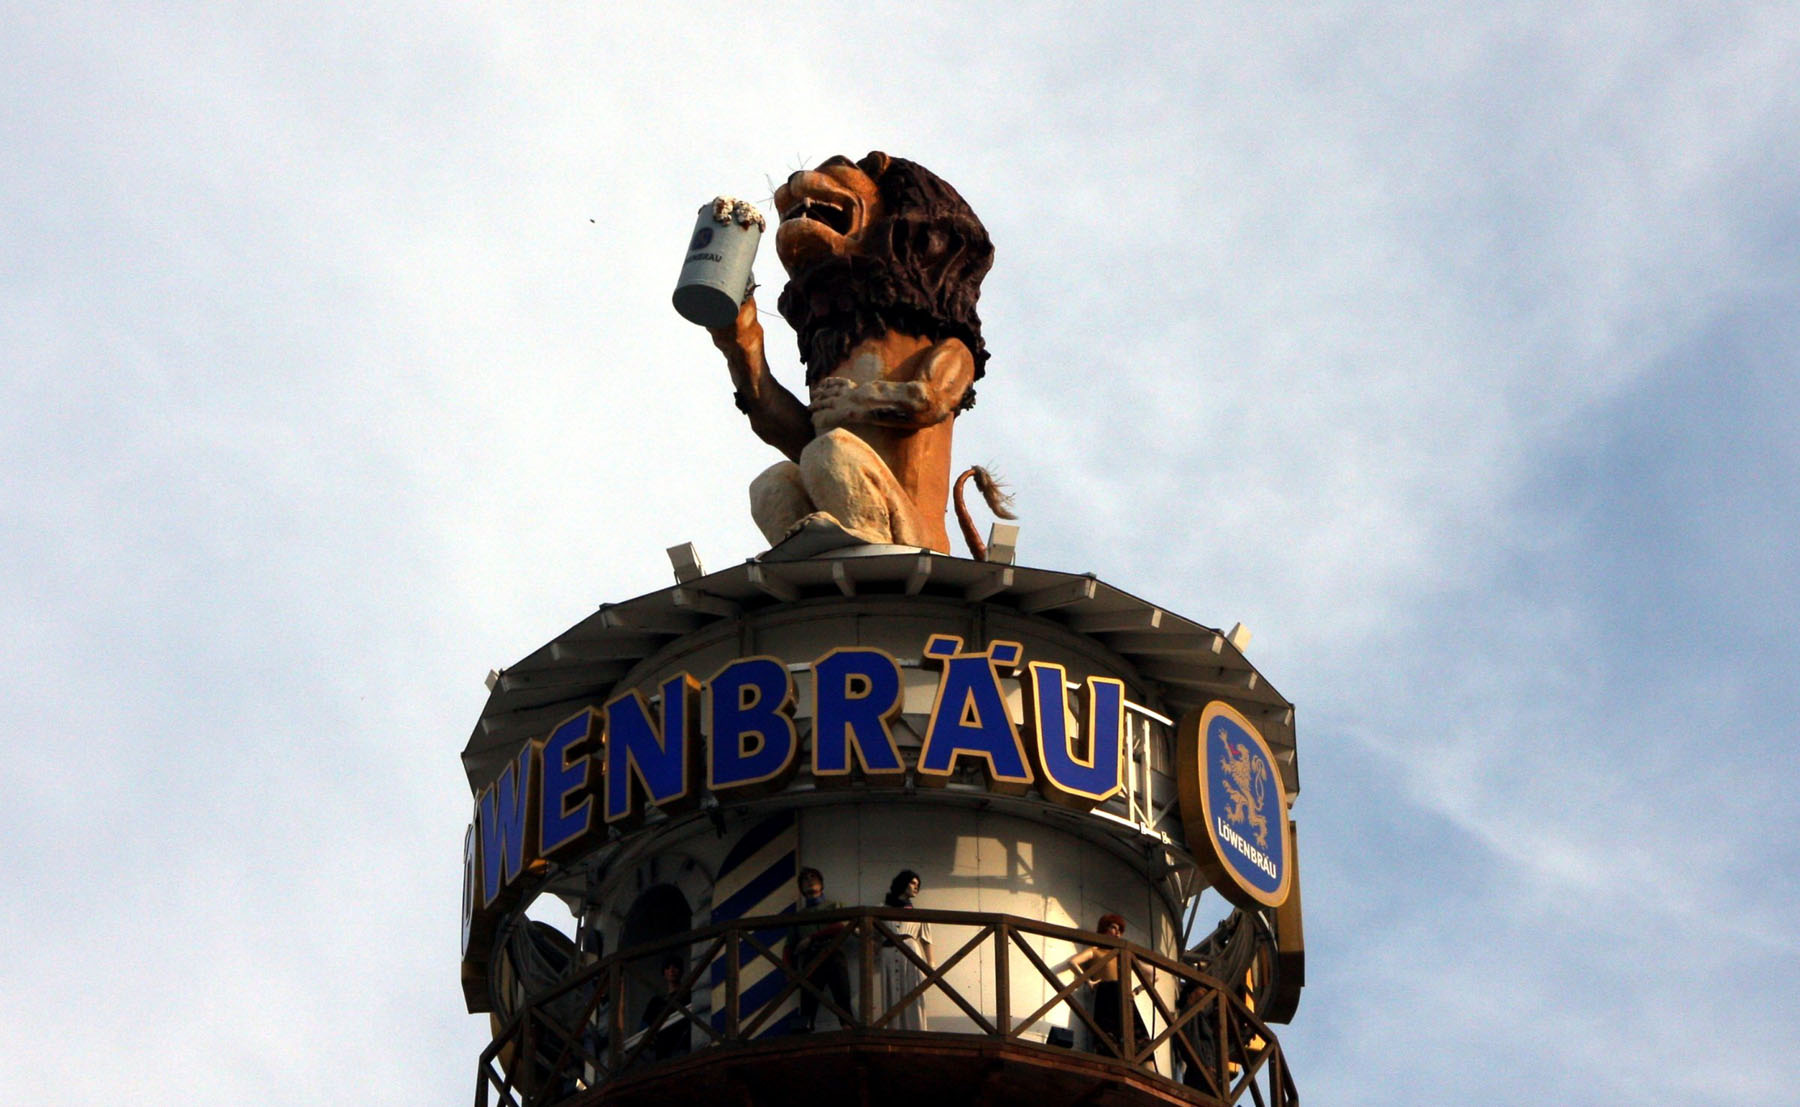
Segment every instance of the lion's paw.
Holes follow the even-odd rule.
[[[825,511],[816,511],[802,517],[789,527],[784,537],[790,537],[804,530],[830,528],[845,529],[835,515]]]

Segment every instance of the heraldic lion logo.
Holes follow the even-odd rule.
[[[1254,828],[1257,846],[1267,848],[1268,822],[1262,810],[1265,802],[1269,769],[1266,760],[1252,757],[1249,743],[1233,745],[1227,737],[1222,740],[1228,755],[1221,759],[1220,767],[1226,774],[1224,786],[1232,805],[1224,817],[1226,821]]]

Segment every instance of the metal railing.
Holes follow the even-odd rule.
[[[538,1107],[673,1060],[655,1058],[658,1030],[684,1019],[692,1034],[682,1059],[711,1050],[751,1050],[768,1041],[789,998],[808,993],[852,1035],[955,1035],[1043,1049],[1061,1009],[1091,1032],[1095,1057],[1163,1082],[1200,1102],[1234,1104],[1248,1094],[1259,1107],[1297,1107],[1298,1098],[1275,1036],[1232,989],[1194,967],[1116,938],[1015,916],[951,911],[867,907],[734,920],[621,951],[528,998],[481,1055],[475,1107]],[[950,1002],[973,1029],[900,1031],[891,1025],[921,997],[934,993]],[[861,982],[850,1010],[839,1004],[826,985],[813,979],[830,958],[855,954]],[[918,982],[908,993],[883,1003],[877,954],[895,949],[917,969]],[[1054,939],[1103,951],[1078,969],[1052,967],[1032,945],[1033,939]],[[667,1018],[648,1030],[627,1023],[628,987],[637,996],[664,995]],[[789,960],[782,940],[768,938],[805,922],[828,934],[797,964]],[[1114,962],[1118,967],[1117,1010],[1103,1015],[1081,1000],[1082,990],[1100,980]],[[760,964],[784,973],[780,991],[748,1008],[745,1003],[747,970]],[[899,921],[931,924],[942,955],[929,964],[893,927]],[[984,949],[992,951],[976,995],[948,981],[950,971]],[[1014,1010],[1014,977],[1041,979],[1049,997],[1028,1011]],[[1153,1069],[1163,1048],[1186,1069],[1180,1084]],[[721,984],[724,996],[716,1008],[697,1006],[690,997],[698,986],[716,995]],[[673,957],[685,966],[673,989],[657,970]],[[715,984],[711,967],[723,959],[723,980]],[[1159,974],[1176,986],[1158,988]]]

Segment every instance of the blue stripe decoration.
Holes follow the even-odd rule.
[[[790,911],[794,895],[790,889],[797,877],[797,871],[793,861],[793,854],[788,854],[788,864],[771,866],[755,876],[747,885],[721,903],[715,895],[716,905],[712,914],[713,922],[746,917],[755,914],[766,913],[753,909],[777,893],[786,892]]]
[[[791,811],[765,819],[743,834],[727,854],[721,865],[721,873],[734,870],[748,857],[779,837],[793,832],[796,824],[794,815]]]
[[[748,829],[726,853],[714,882],[711,920],[715,925],[755,916],[792,914],[796,909],[795,878],[797,874],[798,824],[793,811],[771,815]],[[742,942],[736,952],[740,973],[740,1026],[755,1018],[786,985],[786,972],[764,960],[748,942]],[[713,1028],[723,1032],[726,1017],[728,952],[715,959],[710,968]],[[758,1032],[759,1039],[783,1032],[787,1014],[796,1003],[792,995]],[[778,953],[787,930],[777,926],[757,932],[757,939]]]
[[[786,984],[786,972],[771,972],[751,987],[744,989],[742,996],[743,1009],[747,1012],[754,1012],[759,1010],[771,1000]],[[776,1019],[770,1027],[765,1027],[758,1037],[767,1037],[782,1020]],[[717,1015],[714,1020],[722,1029],[723,1015]],[[745,1015],[745,1022],[751,1016]]]

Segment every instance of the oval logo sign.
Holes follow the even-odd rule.
[[[697,250],[711,243],[714,236],[713,228],[704,226],[697,228],[688,250]]]
[[[1216,700],[1183,719],[1179,741],[1178,770],[1183,819],[1190,847],[1205,876],[1224,896],[1242,906],[1279,907],[1288,897],[1291,881],[1291,858],[1287,835],[1287,802],[1276,759],[1254,725],[1233,707]]]

